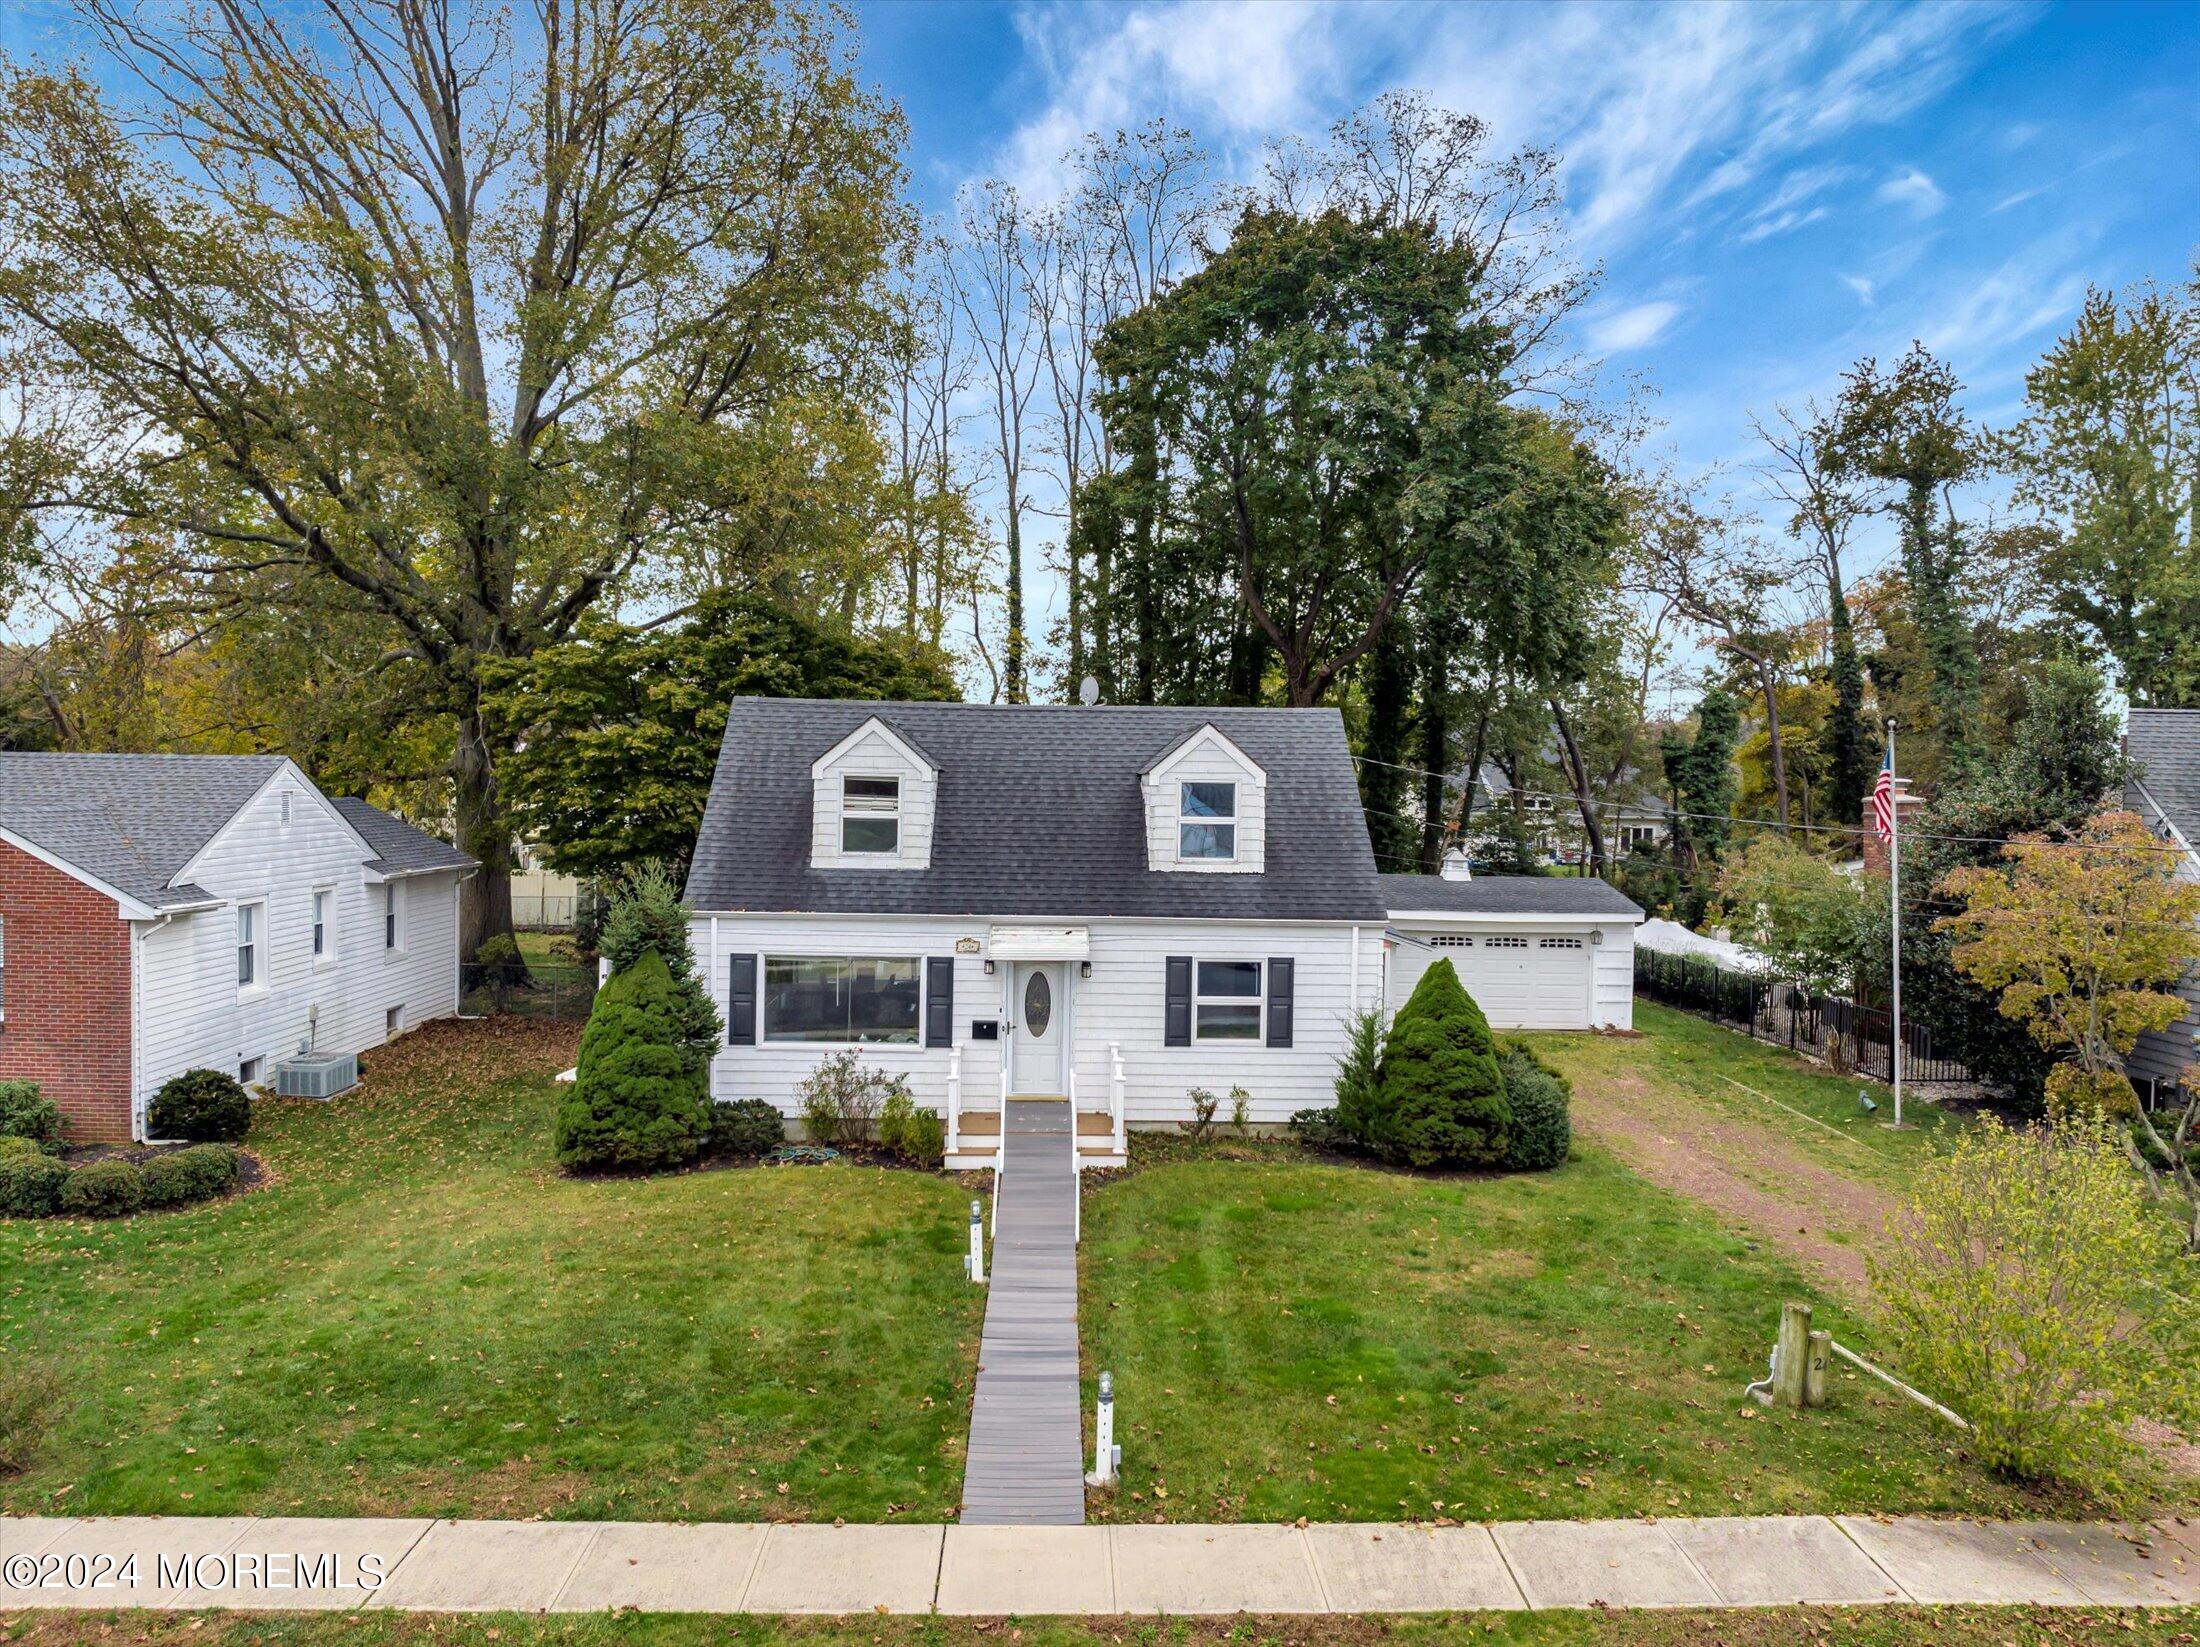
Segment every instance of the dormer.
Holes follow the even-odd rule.
[[[1150,870],[1187,873],[1261,873],[1264,867],[1265,772],[1218,728],[1206,723],[1166,748],[1142,773]]]
[[[929,867],[939,768],[922,750],[875,715],[813,762],[813,869],[921,870]]]

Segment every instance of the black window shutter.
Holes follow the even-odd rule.
[[[1192,988],[1193,962],[1191,957],[1170,956],[1165,961],[1165,1046],[1190,1046],[1192,1039]]]
[[[728,1042],[732,1045],[755,1045],[757,1038],[756,1020],[758,957],[752,954],[738,954],[731,957],[728,1014]]]
[[[931,1048],[952,1046],[954,1018],[953,991],[955,963],[953,957],[929,957],[927,961],[926,1000],[926,1045]]]
[[[1271,958],[1268,962],[1268,988],[1266,1044],[1270,1047],[1290,1047],[1293,1043],[1294,976],[1295,964],[1293,958]]]

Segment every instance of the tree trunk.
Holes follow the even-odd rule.
[[[1003,682],[1006,699],[1011,703],[1024,703],[1028,698],[1025,665],[1025,622],[1020,500],[1013,485],[1009,491],[1006,530],[1007,577],[1006,582],[1007,631],[1004,650]]]
[[[1479,784],[1479,769],[1485,760],[1490,714],[1486,697],[1479,714],[1466,768],[1460,804],[1451,837],[1464,850],[1473,813],[1476,791]]]
[[[1590,789],[1586,766],[1568,721],[1556,695],[1550,694],[1547,699],[1561,743],[1564,760],[1587,840],[1590,873],[1602,878],[1609,866],[1604,836]]]
[[[1402,811],[1408,776],[1404,769],[1413,672],[1409,633],[1402,621],[1387,625],[1367,660],[1368,727],[1363,742],[1360,784],[1369,835],[1379,870],[1388,873],[1408,871],[1414,859],[1413,832]]]
[[[1784,830],[1790,821],[1790,807],[1782,725],[1777,698],[1777,680],[1768,658],[1760,656],[1754,662],[1766,711],[1770,763],[1776,795],[1779,822]]]
[[[514,935],[511,883],[513,848],[511,827],[501,805],[493,761],[478,709],[459,715],[452,769],[457,846],[477,860],[479,867],[463,884],[460,919],[460,959],[469,961],[490,937]]]
[[[1448,767],[1450,730],[1449,657],[1446,648],[1433,640],[1424,644],[1422,654],[1420,749],[1423,818],[1418,866],[1423,874],[1439,873],[1444,843],[1445,807],[1445,773]]]

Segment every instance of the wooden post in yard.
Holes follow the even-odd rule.
[[[1810,1352],[1811,1308],[1806,1304],[1787,1300],[1783,1305],[1776,1345],[1771,1394],[1773,1405],[1799,1409],[1806,1405],[1806,1383]]]
[[[1802,1405],[1807,1408],[1824,1407],[1826,1395],[1826,1381],[1831,1352],[1830,1332],[1821,1329],[1808,1332]]]

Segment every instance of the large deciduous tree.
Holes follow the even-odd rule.
[[[2052,609],[2102,646],[2115,662],[2119,685],[2138,703],[2169,707],[2200,707],[2200,281],[2172,293],[2144,288],[2120,302],[2107,292],[2091,292],[2071,329],[2026,376],[2028,410],[2009,440],[2020,479],[2019,496],[2046,511],[2059,527],[2040,557],[2040,572]]]
[[[0,84],[0,320],[24,346],[26,371],[79,384],[96,400],[97,428],[134,436],[127,460],[86,468],[61,502],[184,541],[206,588],[234,592],[272,569],[299,575],[381,626],[389,660],[413,673],[415,708],[443,722],[457,835],[483,866],[468,886],[465,945],[508,928],[512,823],[499,779],[510,750],[482,711],[484,666],[563,640],[597,601],[653,556],[706,560],[726,521],[750,515],[755,444],[834,384],[879,330],[879,276],[903,231],[898,115],[860,87],[826,17],[776,0],[545,0],[522,19],[461,4],[334,0],[303,15],[267,0],[144,14],[115,0],[80,0],[85,36],[107,57],[101,74],[11,64]]]
[[[687,863],[723,740],[730,696],[953,700],[959,693],[937,656],[883,641],[844,638],[759,596],[720,593],[706,596],[685,624],[648,631],[600,622],[584,623],[575,638],[491,668],[486,704],[498,736],[516,747],[505,763],[504,782],[514,819],[558,870],[597,878],[634,862]]]
[[[1817,437],[1827,475],[1839,482],[1875,482],[1883,494],[1879,505],[1898,520],[1904,576],[1930,670],[1928,693],[1938,733],[1952,765],[1961,768],[1973,755],[1980,681],[1977,643],[1962,598],[1961,576],[1965,542],[1949,496],[1955,486],[1979,473],[1983,462],[1980,437],[1958,405],[1960,386],[1952,369],[1918,343],[1889,369],[1868,358],[1853,368],[1824,430]]]

